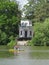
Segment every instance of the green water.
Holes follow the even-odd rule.
[[[42,52],[39,51],[41,50],[37,51],[32,50],[32,48],[28,46],[20,46],[20,50],[24,50],[23,51],[15,52],[15,53],[7,51],[0,51],[0,65],[42,65],[40,64],[45,65],[49,65],[49,51],[47,52],[40,51]],[[5,48],[4,50],[6,50]]]

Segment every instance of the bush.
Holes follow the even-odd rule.
[[[49,46],[49,40],[46,44],[46,46]]]
[[[0,30],[0,45],[6,45],[7,44],[9,40],[7,34],[4,32]]]
[[[46,46],[49,46],[49,38],[47,36],[46,39]]]
[[[30,40],[28,40],[27,45],[30,46],[32,45],[32,41]]]
[[[44,34],[40,32],[36,32],[35,34],[36,34],[32,40],[33,40],[32,43],[34,43],[35,46],[43,46],[44,44],[42,40],[43,40],[44,36]]]
[[[32,44],[34,44],[36,46],[42,46],[46,44],[46,46],[49,46],[49,19],[46,19],[44,23],[35,23],[34,28],[34,37],[32,39]]]
[[[11,40],[7,45],[9,48],[13,48],[17,43],[15,40]]]

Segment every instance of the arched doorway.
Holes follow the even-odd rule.
[[[27,31],[25,31],[25,38],[27,38]]]

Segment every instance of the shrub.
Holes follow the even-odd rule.
[[[15,40],[11,40],[7,45],[9,48],[13,48],[17,43]]]
[[[44,23],[35,23],[34,28],[34,37],[32,39],[32,44],[34,44],[36,46],[43,46],[45,43],[47,47],[48,45],[49,47],[49,19],[46,19]]]
[[[35,46],[43,46],[44,45],[42,39],[43,41],[44,35],[44,34],[40,32],[36,32],[36,34],[33,39],[33,42]]]
[[[49,38],[47,36],[46,39],[46,46],[49,46]]]

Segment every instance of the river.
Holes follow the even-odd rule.
[[[7,53],[3,53],[4,57],[1,57],[0,60],[0,65],[49,65],[49,59],[44,59],[43,57],[43,59],[39,57],[40,58],[35,58],[33,54],[31,53],[33,53],[31,47],[27,46],[28,47],[24,46],[20,46],[20,50],[22,51],[16,52],[16,54],[14,54],[11,56]]]

